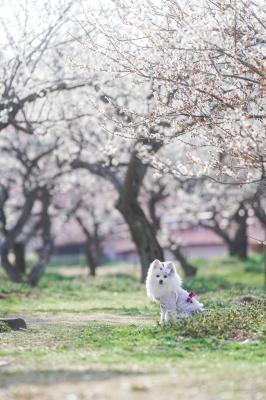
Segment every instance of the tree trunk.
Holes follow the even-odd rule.
[[[247,260],[248,253],[247,250],[247,246],[244,244],[240,242],[236,241],[232,241],[229,245],[229,252],[230,256],[235,256],[244,261]]]
[[[234,236],[232,240],[230,241],[229,246],[229,251],[230,255],[239,257],[240,259],[244,261],[247,259],[248,255],[248,248],[247,225],[247,221],[248,213],[245,207],[240,207],[237,213],[235,214],[234,219],[235,223],[237,224],[237,228]]]
[[[1,249],[1,263],[6,273],[10,280],[17,283],[21,283],[22,281],[22,276],[20,272],[16,268],[10,261],[8,255],[9,257],[9,247],[4,243]]]
[[[13,250],[15,258],[15,267],[23,276],[26,272],[26,268],[25,253],[25,244],[20,242],[16,242],[13,246]]]
[[[247,259],[248,255],[248,242],[246,233],[241,231],[242,232],[238,232],[237,236],[228,244],[229,254],[232,256],[236,256],[240,259],[244,261]]]
[[[212,225],[201,222],[200,221],[200,225],[215,232],[219,236],[223,239],[228,249],[229,254],[232,256],[237,256],[242,260],[246,260],[248,255],[248,247],[247,224],[248,213],[244,204],[241,202],[237,210],[230,220],[230,224],[229,228],[225,229],[220,227],[219,224],[215,218],[212,220],[213,224]]]
[[[145,281],[150,263],[155,259],[164,260],[163,250],[160,246],[155,233],[152,225],[147,219],[143,211],[140,206],[137,202],[132,202],[124,206],[119,201],[116,208],[121,212],[127,223],[131,234],[132,239],[135,245],[140,259],[141,267],[141,282],[145,282]]]
[[[255,215],[262,225],[264,225],[265,228],[266,226],[266,212],[265,210],[259,201],[258,202],[253,204],[253,208]]]
[[[95,174],[107,179],[113,184],[119,195],[119,199],[116,208],[120,211],[128,225],[129,230],[136,247],[141,263],[141,282],[145,281],[149,265],[153,260],[157,258],[163,261],[163,252],[158,242],[152,225],[146,217],[138,201],[139,193],[149,166],[141,161],[138,156],[138,152],[135,148],[131,155],[127,168],[124,181],[122,183],[115,172],[111,169],[98,164],[93,164],[79,160],[74,160],[71,164],[72,168],[84,168]],[[163,142],[156,142],[150,141],[146,143],[151,146],[151,151],[155,154],[162,146]],[[136,147],[139,142],[134,143]]]
[[[36,286],[43,275],[52,253],[53,247],[53,242],[51,234],[51,221],[49,213],[49,208],[51,200],[51,196],[47,188],[42,188],[42,194],[41,198],[42,206],[41,219],[40,223],[42,231],[42,239],[43,243],[41,251],[39,257],[39,261],[33,266],[31,271],[28,276],[27,281],[31,286]]]
[[[53,245],[52,242],[51,238],[47,239],[45,239],[46,243],[43,247],[41,253],[39,260],[33,267],[29,275],[28,276],[27,281],[31,286],[35,287],[38,283],[42,277],[45,272],[45,270],[50,259],[51,254]]]
[[[96,231],[94,231],[94,236],[92,235],[80,216],[76,215],[75,217],[83,232],[86,238],[85,250],[85,254],[90,276],[96,276],[96,269],[98,265],[99,258],[100,244],[100,238],[99,238],[97,229],[98,229],[97,225],[94,225],[94,230],[96,227]],[[99,243],[96,243],[97,240],[99,240]],[[96,233],[97,239],[95,236]]]
[[[101,236],[99,232],[99,224],[100,223],[96,222],[94,224],[94,232],[93,241],[95,250],[95,254],[96,264],[98,265],[101,263],[104,253],[102,246],[102,240]]]
[[[93,277],[97,276],[96,275],[97,261],[93,253],[93,251],[90,239],[87,239],[86,242],[85,248],[85,252],[87,264],[89,268],[89,275]]]
[[[265,228],[266,226],[266,209],[265,205],[266,197],[266,176],[263,176],[261,181],[258,186],[256,193],[251,201],[251,205],[253,208],[255,215],[260,222]]]
[[[5,237],[1,246],[1,262],[4,269],[9,278],[13,281],[18,283],[22,282],[22,275],[20,271],[16,269],[16,266],[11,263],[9,259],[9,254],[12,249],[17,238],[22,231],[30,216],[36,197],[37,190],[35,189],[26,196],[25,202],[20,215],[12,229],[10,229]]]
[[[197,268],[189,263],[188,261],[182,252],[180,248],[170,248],[169,250],[171,251],[175,258],[179,261],[185,276],[186,277],[191,277],[195,276],[197,272]]]
[[[133,241],[135,244],[140,259],[141,267],[141,282],[145,281],[150,263],[155,259],[164,260],[163,251],[157,239],[153,225],[147,218],[139,203],[138,199],[141,188],[149,166],[145,164],[139,159],[137,151],[135,149],[132,153],[128,166],[123,186],[121,189],[119,199],[117,203],[117,208],[122,214],[128,225]],[[152,150],[155,154],[161,147],[163,144],[154,142],[152,145]]]

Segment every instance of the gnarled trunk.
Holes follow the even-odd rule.
[[[96,269],[98,265],[96,258],[95,258],[90,239],[87,239],[86,242],[85,247],[85,251],[86,259],[89,270],[89,275],[93,277],[97,276],[96,275]]]
[[[17,283],[21,283],[23,279],[21,273],[16,269],[15,265],[12,264],[9,259],[9,250],[10,252],[9,246],[6,246],[5,242],[2,246],[1,251],[1,263],[6,273],[10,280]]]
[[[96,277],[96,269],[98,265],[100,255],[101,247],[100,238],[98,234],[98,226],[94,225],[94,235],[92,235],[80,216],[76,215],[75,217],[82,230],[86,238],[85,249],[85,255],[87,263],[89,270],[89,275],[94,277],[95,275]]]
[[[234,238],[230,241],[228,243],[229,254],[232,256],[236,256],[240,259],[244,261],[247,259],[248,255],[248,245],[247,232],[247,228],[243,226],[239,228]]]
[[[21,242],[15,242],[13,246],[13,251],[15,258],[15,267],[23,276],[26,272],[26,268],[25,251],[25,244]]]
[[[13,281],[19,283],[23,281],[22,273],[17,269],[15,264],[12,264],[9,259],[9,255],[14,245],[16,240],[22,231],[30,216],[36,197],[37,190],[34,190],[28,194],[26,198],[25,203],[22,210],[20,215],[16,223],[13,228],[8,231],[1,246],[1,262],[4,269],[9,278]]]
[[[233,238],[228,244],[229,251],[230,255],[239,257],[240,259],[245,261],[247,259],[248,253],[248,247],[247,226],[247,222],[248,214],[247,209],[243,206],[242,205],[234,216],[234,221],[237,225],[237,228]]]
[[[124,204],[118,201],[117,208],[121,213],[126,221],[131,234],[132,239],[135,245],[140,259],[141,267],[141,281],[144,282],[146,278],[148,269],[151,262],[155,259],[163,260],[164,258],[163,251],[156,237],[156,234],[151,223],[147,219],[141,207],[137,202],[132,201],[128,204]]]
[[[235,240],[231,241],[228,245],[228,248],[230,256],[235,256],[244,261],[247,259],[248,253],[247,249],[246,238],[244,237],[243,236],[242,240]]]
[[[45,241],[46,242],[43,246],[39,260],[33,267],[29,275],[28,276],[27,281],[31,286],[35,287],[38,283],[42,277],[44,273],[50,258],[53,246],[53,244],[51,238],[46,238]]]
[[[157,239],[155,230],[152,223],[147,218],[138,200],[140,190],[144,179],[148,169],[148,165],[143,163],[138,157],[137,151],[133,151],[130,160],[124,182],[117,205],[117,209],[120,211],[127,223],[133,241],[135,245],[140,259],[141,267],[141,282],[145,281],[150,263],[155,259],[164,260],[163,251]],[[153,151],[157,152],[163,144],[160,143],[153,143]]]
[[[95,251],[95,258],[97,266],[99,265],[104,255],[104,253],[102,245],[102,240],[101,235],[99,231],[99,224],[100,223],[96,222],[94,224],[94,232],[93,243]]]
[[[201,222],[200,225],[215,232],[219,236],[224,240],[224,242],[228,249],[229,254],[232,256],[236,256],[242,260],[246,260],[248,255],[248,244],[247,227],[247,223],[248,213],[244,203],[240,203],[240,204],[237,210],[230,220],[230,227],[226,229],[222,228],[217,221],[215,214],[211,224],[208,224]],[[229,231],[232,229],[233,233]]]
[[[265,228],[266,226],[266,212],[265,207],[261,204],[261,200],[259,199],[253,203],[253,208],[255,215],[260,222]]]
[[[40,253],[38,262],[33,266],[31,271],[28,276],[27,281],[31,286],[36,286],[43,275],[52,253],[53,247],[53,241],[51,235],[51,222],[48,210],[50,205],[51,200],[51,196],[48,190],[44,188],[42,194],[41,200],[42,204],[41,220],[42,238],[43,244]]]

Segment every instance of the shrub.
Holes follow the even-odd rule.
[[[236,284],[232,284],[230,281],[223,278],[219,276],[211,276],[207,277],[198,277],[186,280],[184,285],[188,290],[192,290],[196,292],[197,293],[204,293],[212,291],[223,290],[227,290],[233,288],[231,287],[236,287]]]
[[[0,321],[0,333],[6,332],[10,331],[10,329],[7,324],[4,323]]]
[[[244,307],[218,310],[212,310],[208,313],[203,315],[198,315],[192,318],[186,319],[179,319],[173,327],[177,331],[179,336],[195,338],[215,337],[219,339],[229,339],[240,340],[261,335],[265,327],[266,315],[265,306],[262,301],[260,304],[253,305],[248,305]]]
[[[245,264],[245,271],[248,272],[253,273],[262,274],[264,269],[263,260],[264,259],[260,256],[253,256],[248,259]]]

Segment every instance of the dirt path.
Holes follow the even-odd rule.
[[[85,326],[94,323],[101,322],[101,321],[107,324],[118,325],[145,324],[154,324],[154,320],[150,318],[150,315],[137,315],[133,316],[129,315],[120,315],[112,313],[108,313],[100,312],[102,313],[85,314],[76,314],[64,313],[60,312],[60,314],[50,314],[38,316],[22,316],[26,321],[29,327],[40,325],[62,325],[66,326],[79,324]]]

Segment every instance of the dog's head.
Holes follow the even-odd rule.
[[[152,297],[156,297],[155,293],[166,293],[173,290],[175,291],[179,285],[181,287],[181,279],[177,273],[174,264],[171,262],[161,262],[158,260],[154,260],[151,264],[148,272],[147,281],[147,289],[148,295]]]
[[[153,276],[159,285],[166,285],[169,281],[170,279],[174,277],[174,275],[176,272],[174,264],[171,262],[161,262],[158,260],[154,260],[150,267]]]

